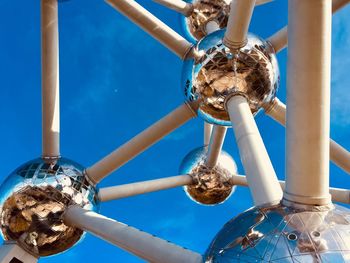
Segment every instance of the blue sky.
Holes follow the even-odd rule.
[[[101,0],[73,0],[60,4],[60,49],[61,103],[61,154],[88,167],[92,164],[169,112],[183,102],[180,84],[182,61]],[[1,180],[22,163],[41,155],[40,34],[40,0],[0,0],[0,79],[1,83],[0,124],[0,176]],[[225,204],[213,207],[200,206],[189,200],[182,189],[178,188],[166,191],[105,203],[101,207],[101,213],[115,219],[202,253],[223,224],[252,205],[249,189],[239,188]],[[196,118],[114,173],[102,182],[101,187],[177,175],[180,162],[187,153],[202,144],[202,121]],[[334,139],[349,149],[350,99],[349,90],[350,76],[348,72],[350,64],[350,35],[350,6],[334,15],[333,28],[332,89],[331,134]],[[137,258],[88,234],[84,241],[63,255],[42,259],[42,263],[57,262],[141,262]],[[250,31],[264,37],[268,37],[287,23],[287,0],[278,0],[270,4],[255,9]],[[283,128],[261,113],[256,119],[279,178],[284,179],[285,133]],[[154,4],[151,0],[139,1],[177,31],[183,34],[180,15]],[[331,164],[331,185],[338,187],[350,188],[350,181],[345,173]],[[237,161],[240,173],[244,174],[232,131],[228,131],[224,147]],[[286,50],[278,55],[281,72],[281,84],[278,96],[285,103],[286,75]]]

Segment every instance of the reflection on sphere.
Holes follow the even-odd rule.
[[[79,229],[65,225],[62,219],[62,215],[70,205],[77,205],[85,209],[97,211],[98,207],[97,190],[93,185],[88,182],[83,173],[83,167],[67,159],[61,159],[47,163],[42,159],[35,159],[21,166],[11,174],[7,178],[0,188],[1,216],[1,232],[5,240],[15,241],[24,248],[36,256],[47,256],[57,254],[70,248],[81,239],[83,232]]]
[[[253,208],[239,215],[227,223],[213,240],[206,253],[205,258],[205,263],[262,262],[349,262],[350,254],[350,210],[340,206],[336,206],[330,210],[314,207],[314,211],[309,211],[288,207],[281,205],[264,208]]]
[[[273,49],[269,43],[252,34],[248,34],[248,41],[247,45],[238,50],[234,51],[225,46],[222,42],[225,31],[221,30],[209,35],[199,42],[196,48],[196,53],[200,54],[200,58],[196,60],[186,60],[183,67],[182,82],[185,96],[188,101],[200,100],[198,113],[206,122],[218,125],[231,126],[230,119],[225,107],[226,100],[231,96],[239,94],[245,96],[248,101],[253,114],[255,114],[265,105],[269,105],[275,97],[279,82],[279,71],[276,56]]]
[[[192,176],[194,183],[184,187],[186,194],[194,201],[200,204],[207,205],[213,205],[222,203],[228,199],[235,189],[232,180],[232,176],[236,174],[237,170],[236,164],[230,155],[223,151],[219,157],[218,163],[214,168],[210,168],[205,165],[205,160],[208,147],[200,147],[190,152],[184,159],[180,168],[180,174],[188,174]]]

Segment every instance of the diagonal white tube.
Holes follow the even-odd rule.
[[[196,110],[191,107],[197,107],[197,104],[189,104],[185,103],[148,128],[124,144],[107,156],[86,170],[86,174],[91,181],[96,184],[108,175],[130,160],[132,159],[155,143],[168,134],[185,123],[192,118],[196,117]]]
[[[334,140],[330,139],[329,143],[330,151],[330,160],[335,164],[341,168],[346,172],[350,174],[350,152],[348,151],[336,142]],[[271,105],[266,109],[266,114],[284,126],[286,125],[286,105],[283,103],[277,98],[275,98]]]
[[[187,17],[191,15],[193,11],[193,5],[184,1],[180,0],[152,0],[155,2],[171,9],[182,14]]]
[[[57,0],[41,0],[41,24],[42,66],[42,154],[43,158],[58,158],[60,155],[59,143],[60,129],[59,95],[59,71],[58,22],[58,5]]]
[[[327,0],[289,0],[288,40],[289,38],[288,59],[287,102],[288,108],[287,113],[286,146],[287,152],[286,167],[287,171],[286,178],[286,188],[284,194],[284,200],[309,205],[328,205],[331,201],[329,193],[329,164],[330,96],[331,36],[331,2]]]
[[[165,262],[170,263],[178,263],[182,262],[191,263],[203,263],[202,255],[181,247],[132,227],[126,225],[98,214],[94,212],[88,211],[76,206],[72,206],[65,212],[64,219],[66,224],[79,228],[105,240],[141,258],[149,262],[156,263],[161,263]]]
[[[218,161],[223,145],[226,134],[227,128],[223,126],[221,126],[215,125],[211,134],[210,142],[209,144],[207,156],[205,162],[206,166],[210,168],[211,168],[215,167]]]
[[[37,263],[39,259],[35,257],[23,249],[18,245],[14,242],[9,241],[5,241],[0,247],[0,263],[16,263],[20,262],[27,263]]]
[[[277,53],[287,47],[288,43],[288,27],[286,26],[280,30],[270,37],[269,36],[268,40],[274,48],[275,52]],[[350,1],[350,0],[333,0],[332,3],[332,12],[334,13],[338,11],[342,8],[346,6]]]
[[[182,59],[186,59],[186,57],[190,55],[192,48],[192,44],[161,21],[135,1],[133,0],[106,0],[106,2],[116,9],[121,13],[127,17],[133,22],[144,30],[173,52]]]
[[[274,49],[275,53],[277,53],[287,47],[288,43],[288,28],[289,27],[285,26],[267,39],[267,41],[271,44]]]
[[[232,0],[230,7],[230,11],[227,28],[223,41],[226,46],[232,49],[238,49],[246,45],[247,41],[247,35],[251,19],[255,5],[256,0]]]
[[[274,0],[256,0],[256,6],[257,6],[269,3],[273,1]]]
[[[100,201],[104,202],[142,194],[163,190],[191,184],[194,181],[190,175],[180,175],[176,176],[158,179],[146,181],[115,186],[103,188],[99,189],[99,197]]]
[[[241,158],[255,205],[273,204],[279,202],[282,198],[282,192],[278,180],[263,142],[248,103],[245,97],[237,95],[230,98],[226,105],[232,124],[236,139],[239,149]]]

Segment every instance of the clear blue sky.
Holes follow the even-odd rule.
[[[182,62],[174,55],[106,4],[101,0],[72,0],[60,4],[60,48],[61,102],[61,149],[62,155],[89,166],[179,105],[183,100],[180,85]],[[0,99],[0,176],[1,180],[22,163],[41,155],[40,34],[40,0],[0,0]],[[213,207],[200,206],[189,200],[181,188],[102,204],[101,213],[108,216],[199,252],[203,253],[212,239],[225,222],[252,205],[249,189],[239,188],[225,204]],[[180,162],[188,152],[202,144],[202,121],[198,119],[190,122],[120,169],[102,182],[101,187],[177,175]],[[334,15],[333,48],[331,133],[333,138],[350,150],[350,120],[350,100],[349,85],[350,49],[350,7]],[[68,252],[57,257],[41,259],[42,263],[57,262],[141,262],[137,258],[88,234],[84,241]],[[287,0],[278,0],[271,4],[256,8],[250,31],[264,37],[268,37],[287,23]],[[261,113],[256,119],[279,178],[284,179],[285,140],[283,128]],[[147,0],[139,1],[177,31],[182,33],[180,16]],[[350,181],[348,175],[331,165],[331,186],[350,187]],[[286,50],[278,55],[281,71],[281,84],[278,96],[285,103],[286,75]],[[244,174],[232,132],[229,131],[224,147],[237,161],[240,173]]]

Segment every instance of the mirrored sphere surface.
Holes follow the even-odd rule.
[[[87,181],[83,173],[84,168],[80,165],[72,161],[63,158],[47,163],[43,159],[39,158],[24,164],[10,174],[0,187],[0,194],[1,230],[4,240],[15,241],[26,250],[37,256],[47,256],[57,254],[70,248],[82,238],[83,232],[79,229],[65,225],[61,217],[69,205],[77,205],[85,209],[97,211],[99,205],[97,189]]]
[[[184,159],[180,167],[180,174],[188,174],[192,176],[194,181],[192,185],[185,186],[184,189],[187,195],[194,201],[200,204],[207,205],[214,205],[222,203],[228,199],[235,189],[231,177],[237,173],[237,167],[234,161],[230,155],[223,151],[219,157],[218,163],[214,168],[210,168],[205,165],[206,154],[209,147],[200,147],[190,152]]]
[[[207,122],[219,125],[230,126],[231,124],[228,113],[225,108],[226,99],[233,95],[239,94],[243,95],[247,98],[253,114],[256,114],[260,110],[262,106],[270,104],[276,95],[279,82],[279,71],[276,57],[273,49],[269,43],[252,34],[248,35],[248,44],[239,50],[233,51],[226,47],[222,42],[225,31],[219,30],[209,35],[199,42],[196,48],[196,53],[200,54],[200,58],[185,61],[183,66],[182,83],[185,96],[187,100],[191,101],[200,100],[200,104],[198,114]]]
[[[193,10],[192,14],[187,17],[183,16],[183,25],[185,32],[192,41],[196,42],[201,39],[207,35],[207,24],[210,22],[215,22],[220,30],[227,26],[227,23],[230,9],[229,0],[193,0],[185,1],[193,5]]]
[[[206,253],[205,258],[205,263],[262,262],[301,262],[305,263],[322,262],[350,262],[350,210],[344,207],[336,206],[330,210],[309,211],[286,207],[282,205],[279,205],[267,208],[253,208],[237,216],[226,224],[213,240]]]

